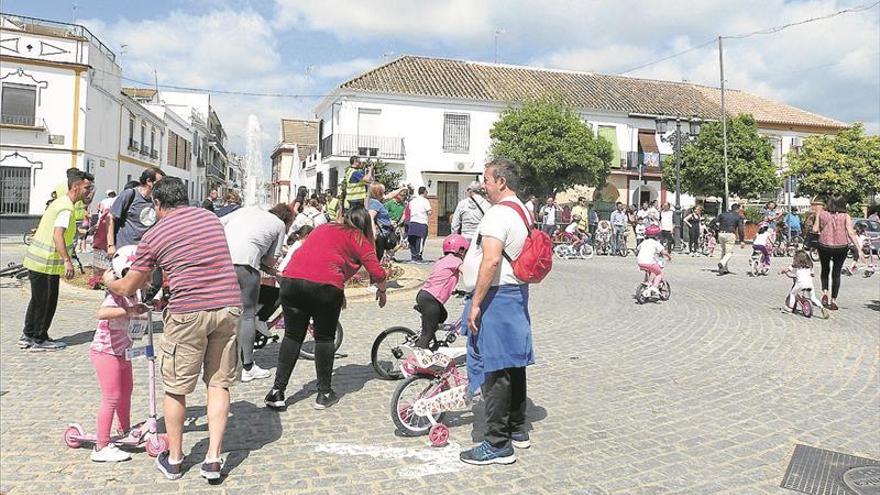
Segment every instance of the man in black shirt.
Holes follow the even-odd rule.
[[[743,248],[744,234],[744,221],[743,217],[740,213],[740,204],[733,204],[729,211],[723,213],[718,217],[717,222],[719,233],[719,239],[722,251],[722,258],[718,265],[719,274],[723,275],[729,273],[728,265],[733,253],[733,243],[738,242],[741,248]]]

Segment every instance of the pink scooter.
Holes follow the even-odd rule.
[[[144,422],[135,426],[125,435],[112,436],[110,441],[118,446],[137,447],[144,446],[148,455],[154,457],[169,448],[167,436],[158,432],[156,399],[155,370],[155,355],[152,325],[152,310],[148,305],[145,317],[132,318],[129,327],[128,333],[132,341],[141,340],[145,334],[147,338],[146,346],[140,347],[133,347],[126,350],[126,359],[130,361],[142,357],[146,357],[148,365],[149,409],[149,418]],[[85,433],[84,429],[78,423],[70,423],[64,433],[63,438],[67,446],[71,448],[79,448],[85,443],[94,444],[97,439],[94,433]]]

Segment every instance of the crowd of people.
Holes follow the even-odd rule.
[[[139,180],[117,193],[109,190],[90,221],[104,231],[103,258],[109,268],[102,277],[107,293],[97,313],[97,327],[89,353],[103,395],[97,414],[97,439],[91,460],[108,463],[130,458],[110,441],[114,415],[124,433],[130,428],[131,364],[126,358],[129,322],[145,312],[150,293],[166,288],[170,296],[164,318],[164,331],[157,353],[164,393],[163,408],[170,449],[157,456],[156,466],[169,480],[182,477],[182,438],[187,400],[201,379],[206,386],[209,446],[199,473],[208,480],[218,480],[223,470],[222,445],[230,404],[230,387],[235,383],[271,378],[272,372],[255,364],[254,349],[261,311],[281,305],[285,328],[278,354],[274,380],[264,400],[267,407],[280,410],[287,406],[286,391],[309,325],[314,329],[317,390],[314,409],[331,408],[339,399],[332,386],[336,330],[345,305],[345,283],[363,268],[368,273],[379,308],[386,306],[386,277],[382,259],[407,238],[412,261],[421,263],[431,210],[426,188],[388,190],[374,179],[373,168],[352,156],[339,194],[311,195],[301,186],[293,201],[266,209],[242,204],[240,196],[230,191],[221,204],[215,190],[201,206],[191,206],[184,182],[156,168],[145,169]],[[529,287],[515,263],[529,244],[534,225],[550,236],[563,229],[569,234],[594,236],[604,228],[617,240],[630,228],[645,239],[638,247],[638,265],[654,276],[653,288],[662,280],[661,258],[671,259],[675,218],[669,204],[645,203],[638,209],[618,203],[604,222],[583,196],[566,217],[552,197],[539,205],[536,198],[520,201],[520,170],[516,163],[499,157],[486,164],[482,182],[472,182],[451,217],[452,234],[443,241],[443,254],[415,298],[423,319],[417,346],[426,347],[439,323],[447,318],[445,303],[459,284],[467,294],[463,314],[470,393],[483,392],[487,429],[482,443],[460,454],[461,461],[477,465],[515,462],[517,448],[528,448],[526,367],[534,362],[529,307]],[[71,278],[77,204],[88,206],[94,199],[94,176],[72,168],[54,200],[48,204],[24,260],[32,289],[19,346],[32,350],[61,350],[65,345],[48,337],[57,304],[60,276]],[[816,206],[805,226],[768,203],[762,214],[768,236],[778,221],[814,237],[821,265],[822,306],[836,311],[842,265],[850,244],[861,245],[844,200],[835,196]],[[698,206],[682,218],[692,251],[705,225],[717,231],[722,253],[718,274],[726,274],[736,244],[744,244],[744,216],[736,203],[709,223]],[[811,261],[800,250],[786,273],[796,279],[797,290],[812,289]]]

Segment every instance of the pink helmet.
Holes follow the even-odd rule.
[[[469,248],[470,241],[461,235],[457,234],[452,234],[443,239],[442,249],[444,253],[452,253],[454,254],[465,251]]]
[[[650,225],[645,229],[645,234],[648,238],[652,238],[656,237],[660,234],[661,230],[659,226],[655,225]]]

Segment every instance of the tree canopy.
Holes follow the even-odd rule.
[[[788,154],[789,167],[786,175],[798,178],[798,193],[804,196],[827,195],[842,195],[852,202],[859,201],[870,195],[880,192],[880,136],[865,136],[862,123],[856,123],[850,128],[843,130],[835,136],[812,136],[805,139],[802,149],[797,153]]]
[[[542,99],[526,102],[519,106],[506,108],[490,131],[490,136],[493,140],[491,151],[493,156],[510,158],[522,167],[522,192],[544,197],[577,185],[598,186],[604,184],[610,171],[610,163],[613,156],[611,144],[603,138],[594,136],[591,126],[581,121],[575,110],[555,100]]]
[[[751,115],[743,114],[727,120],[728,152],[728,182],[731,195],[753,198],[773,191],[781,186],[772,158],[773,148],[766,138],[758,134],[757,123]],[[720,122],[705,122],[695,140],[683,147],[680,173],[682,190],[697,196],[724,196],[724,167],[722,126]],[[667,160],[664,169],[664,181],[668,187],[675,188],[674,161]]]

